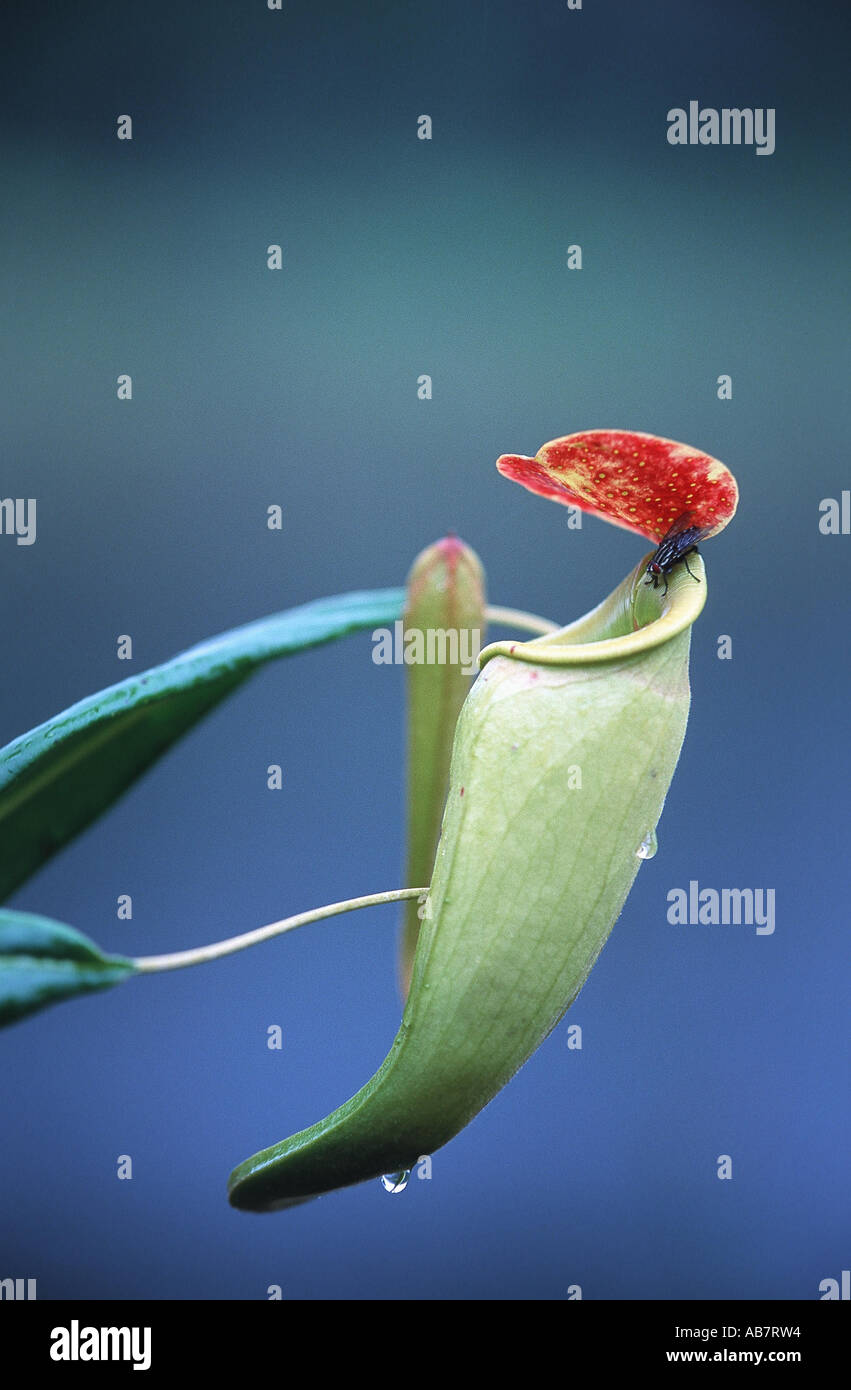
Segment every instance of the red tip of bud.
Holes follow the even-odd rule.
[[[471,604],[477,609],[484,604],[484,576],[479,559],[472,549],[453,533],[427,547],[416,557],[407,580],[408,598],[406,607],[408,614],[428,595],[445,594],[466,610]]]
[[[436,543],[435,548],[445,562],[450,572],[453,573],[466,548],[464,544],[455,533],[449,532],[446,537]]]

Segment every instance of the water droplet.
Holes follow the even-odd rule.
[[[656,855],[658,848],[658,842],[655,827],[645,837],[636,851],[637,857],[644,860],[652,859]]]
[[[401,1171],[384,1175],[381,1178],[381,1182],[385,1190],[391,1193],[396,1194],[403,1192],[407,1185],[410,1176],[411,1170],[401,1170]]]

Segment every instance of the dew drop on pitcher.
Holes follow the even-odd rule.
[[[656,855],[658,848],[658,842],[655,827],[643,839],[636,852],[637,857],[644,860],[652,859]]]
[[[385,1190],[394,1194],[400,1193],[404,1191],[410,1177],[411,1170],[403,1170],[396,1173],[387,1174],[382,1176],[380,1180]]]

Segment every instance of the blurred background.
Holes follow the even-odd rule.
[[[588,516],[572,531],[566,511],[498,477],[495,458],[583,428],[635,428],[685,441],[724,460],[740,481],[741,507],[731,527],[705,547],[709,602],[693,633],[692,718],[651,861],[645,864],[609,942],[572,1011],[511,1084],[397,1196],[373,1182],[273,1216],[239,1214],[225,1200],[229,1169],[348,1099],[382,1061],[397,1029],[396,908],[351,915],[204,968],[141,981],[40,1014],[1,1035],[3,1138],[0,1162],[0,1276],[37,1277],[39,1298],[261,1299],[278,1283],[285,1299],[562,1299],[573,1284],[592,1299],[812,1299],[851,1262],[848,1198],[848,640],[851,537],[819,534],[819,502],[848,488],[847,185],[843,180],[848,20],[827,3],[587,0],[579,12],[556,0],[310,2],[111,5],[107,2],[6,12],[2,59],[2,496],[38,499],[36,544],[0,536],[2,627],[1,744],[90,693],[230,627],[324,594],[400,584],[421,547],[453,529],[479,551],[492,599],[568,622],[605,597],[648,548],[639,538]],[[266,668],[194,731],[107,814],[20,890],[9,905],[69,921],[110,950],[137,956],[203,944],[325,902],[400,885],[403,854],[403,668],[373,665],[368,633]],[[694,879],[702,886],[775,888],[776,930],[668,925],[666,893]],[[667,109],[700,105],[776,108],[776,150],[668,145]],[[115,659],[121,633],[133,635],[133,667]],[[268,764],[282,764],[284,791],[265,790]],[[117,1155],[133,1156],[133,1181],[116,1180]],[[115,918],[120,893],[133,894],[133,921]],[[116,139],[118,115],[133,116],[133,141]],[[119,374],[132,375],[133,401],[116,399]],[[583,1050],[567,1049],[568,1024],[582,1024]],[[283,507],[283,530],[266,529],[267,506]],[[268,245],[281,244],[283,269],[267,270]],[[732,637],[733,660],[717,660],[718,635]],[[283,1050],[266,1049],[269,1025],[283,1028]],[[720,1154],[732,1156],[733,1180],[716,1178]],[[566,269],[571,244],[582,245],[582,271]],[[732,377],[732,400],[718,400],[718,375]],[[432,117],[433,139],[417,139],[419,115]],[[432,376],[433,399],[417,399],[420,375]]]

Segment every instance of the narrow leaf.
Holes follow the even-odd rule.
[[[0,910],[0,1027],[12,1023],[51,1004],[79,995],[107,988],[135,973],[134,963],[123,957],[106,955],[89,939],[71,927],[47,918],[26,913]]]
[[[52,855],[108,808],[125,789],[179,738],[263,663],[361,630],[394,622],[401,616],[405,590],[391,589],[333,596],[253,622],[210,639],[153,668],[89,696],[0,749],[0,898],[2,902]]]

